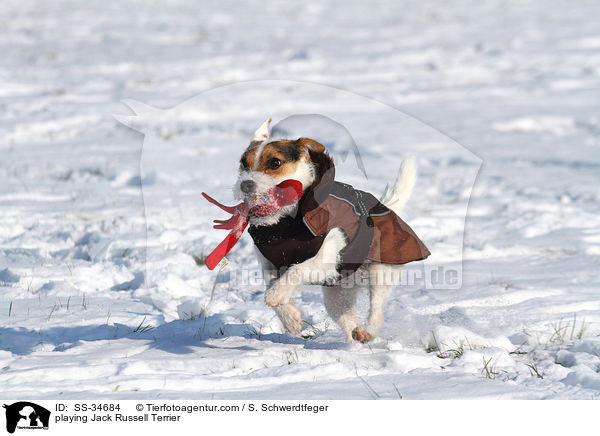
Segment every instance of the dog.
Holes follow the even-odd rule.
[[[412,192],[416,177],[415,160],[405,160],[402,164],[396,181],[391,189],[387,189],[380,202],[370,194],[334,180],[335,168],[333,161],[322,144],[310,138],[287,139],[270,137],[270,118],[260,126],[240,160],[239,176],[234,188],[234,194],[239,200],[247,201],[262,195],[286,179],[295,179],[303,185],[302,197],[298,203],[284,206],[274,214],[267,216],[250,216],[249,229],[267,285],[264,302],[272,307],[288,332],[297,335],[302,331],[302,315],[293,302],[293,294],[301,285],[322,285],[326,310],[331,317],[343,330],[349,342],[369,342],[376,337],[384,322],[384,306],[392,290],[399,282],[402,265],[407,262],[425,259],[430,253],[408,225],[398,217]],[[370,309],[366,324],[361,324],[356,313],[357,277],[366,277],[369,283]]]

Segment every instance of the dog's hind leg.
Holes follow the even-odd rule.
[[[369,266],[369,273],[370,309],[366,327],[361,327],[354,330],[352,336],[356,340],[365,343],[373,339],[379,332],[384,322],[384,318],[383,309],[392,291],[399,282],[402,267],[399,265],[393,265],[378,263],[374,263]]]
[[[302,316],[300,311],[295,307],[294,302],[290,300],[288,303],[273,307],[274,310],[281,321],[285,329],[290,333],[294,335],[299,335],[302,330]]]
[[[347,288],[336,285],[337,286],[323,287],[324,301],[327,311],[330,316],[343,330],[347,337],[348,341],[352,342],[352,332],[360,325],[356,312],[356,303],[357,287]]]

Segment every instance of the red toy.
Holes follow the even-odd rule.
[[[213,270],[239,240],[248,224],[250,215],[261,217],[273,215],[279,211],[282,207],[297,203],[300,199],[302,195],[302,184],[296,180],[289,179],[282,182],[264,194],[251,197],[247,201],[234,206],[225,206],[203,192],[201,193],[207,200],[233,216],[227,220],[214,220],[215,225],[213,227],[216,229],[231,229],[230,234],[206,257],[206,264],[209,269]]]

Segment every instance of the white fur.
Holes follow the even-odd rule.
[[[263,141],[270,137],[270,124],[272,120],[273,119],[269,118],[255,131],[253,141]]]
[[[302,314],[295,306],[291,299],[288,303],[272,307],[281,321],[285,329],[292,334],[297,335],[301,334],[302,328]]]
[[[369,265],[369,272],[370,280],[369,284],[370,298],[370,305],[369,314],[366,325],[364,329],[373,337],[376,336],[383,325],[384,319],[383,309],[392,291],[397,285],[399,281],[391,282],[381,281],[376,277],[381,271],[387,276],[389,272],[393,272],[393,274],[399,278],[403,265],[384,264],[375,262]]]
[[[401,215],[404,207],[411,195],[415,185],[417,173],[415,159],[411,157],[404,160],[401,165],[395,182],[392,188],[386,187],[380,201],[389,208],[394,211],[397,215]]]
[[[311,162],[304,160],[299,161],[293,174],[289,174],[284,178],[297,180],[302,183],[303,190],[305,190],[311,185],[312,185],[316,177],[314,165]]]
[[[324,304],[329,315],[341,328],[346,335],[348,342],[353,342],[352,333],[360,324],[356,311],[356,298],[359,288],[357,287],[343,287],[337,285],[330,287],[323,287]]]

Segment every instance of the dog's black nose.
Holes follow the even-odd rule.
[[[254,181],[250,180],[245,180],[241,182],[240,187],[241,191],[246,194],[250,194],[250,193],[254,192],[255,188],[256,188],[256,184]]]

